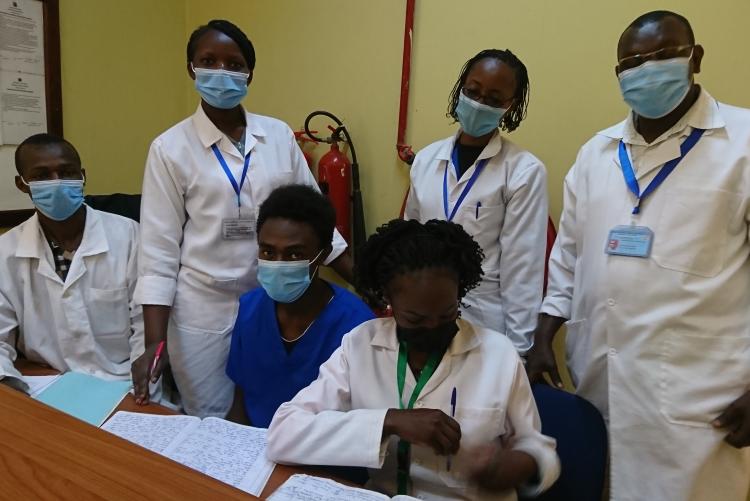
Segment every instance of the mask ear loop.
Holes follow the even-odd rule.
[[[319,253],[309,262],[311,264],[317,260],[322,254],[325,249],[321,249]],[[317,265],[315,269],[311,275],[311,279],[315,277],[319,270],[320,265]]]

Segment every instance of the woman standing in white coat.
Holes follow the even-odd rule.
[[[478,325],[506,334],[521,355],[530,349],[543,287],[548,205],[545,167],[538,158],[502,137],[498,128],[509,133],[515,130],[525,116],[528,103],[529,83],[526,67],[510,50],[486,49],[466,62],[450,96],[448,115],[460,123],[460,128],[455,135],[427,146],[417,154],[411,170],[411,184],[404,217],[424,222],[436,218],[458,223],[479,243],[484,253],[482,283],[464,299],[463,317]]]
[[[237,313],[239,295],[257,286],[256,210],[274,188],[284,184],[299,183],[315,186],[315,182],[288,126],[279,120],[247,112],[240,104],[253,77],[255,54],[252,44],[240,29],[228,21],[213,20],[193,32],[187,45],[187,71],[202,99],[196,112],[155,139],[150,148],[144,177],[141,216],[142,234],[136,300],[143,305],[147,353],[133,369],[136,399],[140,402],[148,402],[148,380],[155,381],[170,362],[184,409],[188,414],[202,416],[225,416],[231,405],[233,385],[225,374],[232,327]],[[327,260],[346,280],[351,278],[351,262],[344,252],[346,245],[340,235],[335,234],[332,251]],[[165,340],[167,348],[151,372],[157,346]]]
[[[481,250],[459,225],[437,220],[426,222],[394,220],[383,226],[365,243],[356,272],[358,285],[391,305],[394,317],[375,319],[360,325],[345,336],[341,346],[321,368],[318,379],[277,410],[269,429],[269,457],[277,462],[370,467],[369,488],[390,494],[409,494],[423,499],[515,501],[517,488],[526,495],[536,495],[556,481],[559,466],[553,440],[540,433],[540,420],[521,361],[509,339],[459,318],[459,302],[481,279]]]

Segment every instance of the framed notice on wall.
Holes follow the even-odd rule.
[[[16,146],[26,138],[36,133],[47,132],[62,136],[62,103],[60,61],[59,0],[0,0],[0,227],[16,226],[32,214],[32,206],[28,196],[17,190],[13,181],[16,174],[14,156]]]

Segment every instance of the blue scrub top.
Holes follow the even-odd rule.
[[[359,324],[374,318],[372,311],[357,296],[342,288],[329,283],[334,295],[304,336],[297,341],[291,352],[287,353],[282,340],[275,309],[275,303],[261,286],[241,296],[237,320],[233,331],[226,371],[229,378],[243,390],[246,412],[253,426],[267,428],[276,410],[281,404],[290,400],[301,390],[317,378],[320,367],[341,344],[342,337]]]

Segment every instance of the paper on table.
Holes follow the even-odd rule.
[[[130,381],[109,381],[85,374],[73,372],[68,372],[59,377],[56,381],[41,392],[36,398],[41,402],[96,426],[100,425],[114,410],[128,392],[131,386]]]
[[[282,486],[269,497],[269,501],[371,501],[400,500],[411,500],[417,498],[401,495],[391,498],[383,494],[364,489],[345,486],[335,481],[323,478],[301,474],[294,474]]]
[[[202,421],[196,417],[184,416],[159,416],[119,411],[103,425],[103,429],[214,478],[257,496],[261,493],[275,465],[265,458],[267,430],[240,425],[216,418],[207,418]]]
[[[191,416],[163,416],[119,411],[100,428],[161,455],[171,443],[180,440],[200,425],[201,419]]]
[[[266,459],[265,453],[267,442],[266,438],[267,430],[240,425],[216,418],[207,418],[183,440],[174,443],[165,450],[165,455],[183,464],[254,495],[259,496],[272,472],[274,464]]]
[[[32,398],[36,398],[37,395],[43,391],[50,385],[56,381],[60,377],[59,373],[58,375],[36,376],[23,376],[22,378],[29,387],[29,394]]]

